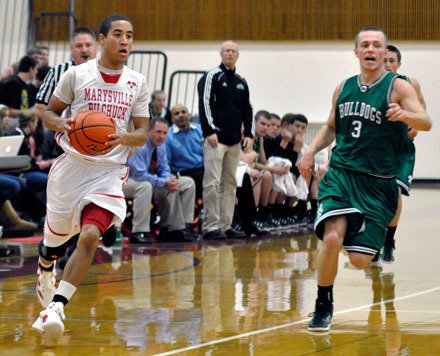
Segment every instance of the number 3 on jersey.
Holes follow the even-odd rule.
[[[354,120],[352,123],[353,127],[353,130],[351,134],[353,138],[359,138],[360,136],[362,126],[362,122],[358,120]]]

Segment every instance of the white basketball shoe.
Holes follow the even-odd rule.
[[[64,330],[64,325],[61,319],[65,319],[64,311],[64,307],[63,303],[59,302],[51,302],[46,309],[42,311],[36,321],[33,323],[32,328],[40,333],[44,333],[46,335],[50,338],[59,338],[63,334]]]

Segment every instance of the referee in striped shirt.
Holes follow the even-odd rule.
[[[37,94],[35,107],[38,118],[42,118],[51,97],[62,75],[72,66],[81,64],[86,62],[90,59],[94,59],[97,54],[96,34],[91,29],[87,28],[78,28],[71,34],[70,43],[71,60],[67,62],[58,65],[51,69],[46,76],[44,81]]]

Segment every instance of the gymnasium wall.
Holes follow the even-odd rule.
[[[353,41],[325,42],[321,41],[307,42],[239,42],[240,55],[237,65],[237,71],[244,76],[249,83],[252,103],[254,110],[265,109],[282,115],[287,112],[299,112],[305,114],[311,122],[322,123],[327,119],[331,106],[331,96],[338,83],[345,78],[358,73],[359,64],[353,52]],[[401,72],[415,78],[420,82],[427,105],[427,109],[434,123],[433,129],[427,133],[421,132],[416,139],[417,158],[415,178],[440,179],[440,128],[439,124],[440,110],[439,92],[440,88],[440,42],[391,42],[401,49],[402,55]],[[168,55],[168,78],[174,70],[208,70],[220,64],[219,50],[222,42],[160,42],[150,43],[136,42],[135,49],[162,50]],[[167,82],[165,88],[169,88]]]
[[[79,26],[87,26],[97,30],[102,17],[115,12],[123,13],[132,18],[135,25],[135,49],[163,50],[169,57],[168,78],[174,70],[191,69],[199,70],[212,68],[220,62],[218,53],[221,41],[229,38],[238,39],[241,54],[238,63],[238,70],[249,82],[253,106],[256,110],[264,108],[282,114],[292,111],[305,113],[313,123],[324,122],[329,112],[331,95],[336,85],[344,78],[358,72],[358,64],[353,54],[353,35],[360,27],[373,24],[386,29],[391,42],[401,49],[403,56],[401,72],[418,79],[421,84],[429,112],[434,122],[434,129],[428,133],[421,133],[416,140],[417,152],[415,178],[440,179],[440,130],[437,119],[440,115],[440,105],[437,99],[440,83],[440,28],[438,24],[440,0],[246,0],[133,0],[127,1],[107,0],[103,8],[101,0],[75,0],[75,12]],[[24,53],[26,37],[12,26],[25,25],[28,0],[0,0],[3,31],[0,58],[1,70]],[[69,11],[69,0],[33,0],[31,8],[31,18],[43,11]],[[22,16],[10,15],[12,10],[21,11]]]
[[[347,40],[352,38],[354,33],[360,28],[369,25],[376,25],[385,29],[391,38],[403,40],[436,40],[440,38],[440,28],[438,24],[439,0],[125,0],[74,0],[76,17],[79,25],[96,29],[103,17],[113,13],[121,13],[131,18],[136,26],[137,38],[143,40],[218,40],[226,38],[241,40]],[[67,11],[69,7],[69,0],[33,0],[33,15],[43,11]]]

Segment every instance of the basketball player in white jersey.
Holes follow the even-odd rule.
[[[147,140],[149,94],[145,77],[123,65],[131,50],[133,38],[133,26],[129,19],[121,15],[111,15],[102,21],[98,38],[101,45],[101,57],[70,68],[61,79],[50,101],[44,116],[44,123],[46,127],[57,132],[57,141],[65,152],[53,165],[49,175],[47,194],[47,211],[43,242],[39,247],[39,262],[37,291],[40,302],[46,307],[32,326],[36,330],[54,338],[61,336],[64,330],[64,308],[85,276],[92,262],[99,238],[110,225],[117,222],[121,223],[125,218],[126,206],[122,186],[128,175],[125,163],[132,147],[142,146]],[[117,132],[109,136],[108,148],[102,155],[91,157],[77,152],[70,144],[67,137],[70,122],[74,121],[74,114],[87,109],[101,111],[115,120]],[[80,232],[77,247],[65,267],[62,279],[55,291],[55,278],[52,270],[54,261],[58,256],[62,256],[70,238]],[[73,114],[71,118],[62,118],[61,115],[66,108]]]

